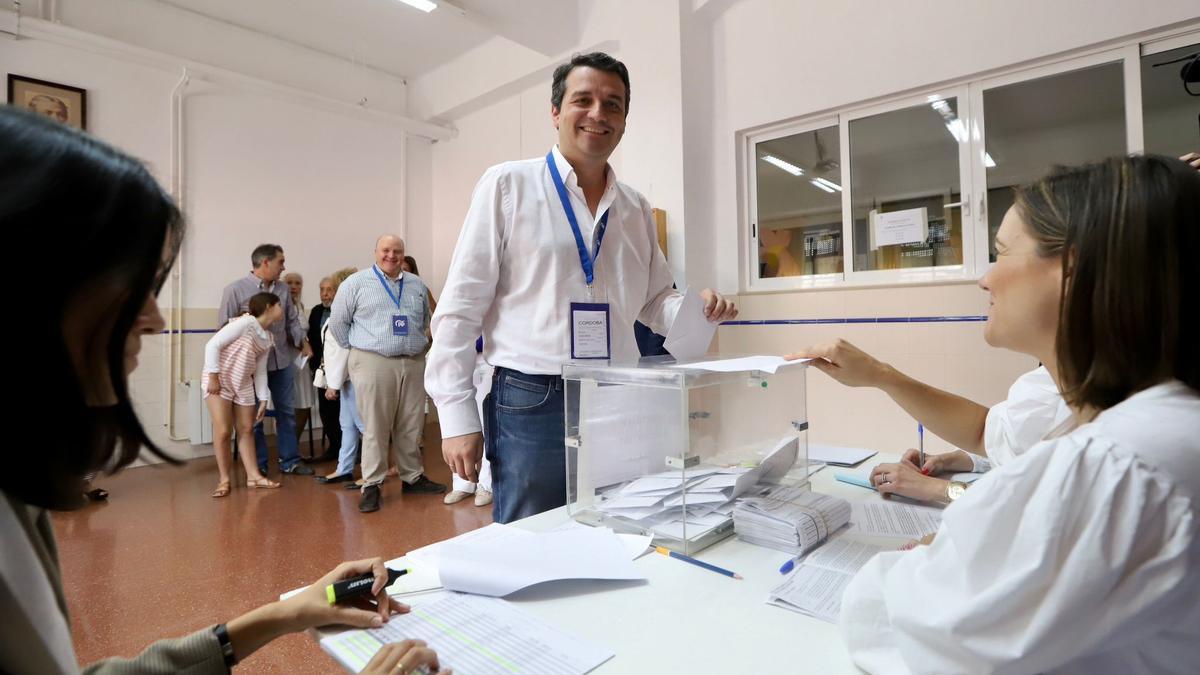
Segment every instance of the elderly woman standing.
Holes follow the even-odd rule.
[[[308,361],[303,366],[297,365],[295,372],[295,385],[293,389],[293,403],[296,419],[296,428],[297,440],[301,437],[310,420],[315,398],[312,373],[315,366],[310,366]],[[307,311],[302,300],[303,278],[299,273],[291,272],[284,275],[283,279],[289,289],[293,304],[296,305],[298,316],[304,316]],[[316,456],[316,448],[309,448],[310,454]]]

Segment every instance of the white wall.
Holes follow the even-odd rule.
[[[317,283],[321,277],[349,264],[360,268],[371,264],[374,241],[381,233],[401,231],[403,178],[402,132],[385,125],[230,90],[214,88],[187,97],[187,203],[190,229],[185,252],[185,307],[194,308],[217,307],[225,284],[250,272],[249,254],[258,243],[278,243],[285,248],[287,270],[301,273],[305,277],[304,302],[310,308],[319,301]]]
[[[1079,49],[1198,18],[1194,0],[1166,0],[1148,5],[1113,0],[1043,3],[1032,0],[902,3],[880,0],[847,3],[782,0],[655,0],[644,2],[585,2],[579,51],[603,43],[630,67],[633,94],[627,134],[613,162],[619,177],[647,194],[654,205],[668,210],[672,268],[690,283],[738,291],[740,179],[736,165],[735,134],[752,128]],[[545,103],[554,59],[542,60],[506,45],[484,45],[471,54],[412,83],[411,109],[448,114],[461,136],[432,147],[431,228],[437,270],[427,274],[439,291],[474,183],[487,165],[540,154],[554,138],[534,133],[541,146],[524,139],[546,118]],[[989,348],[982,339],[982,322],[806,326],[731,326],[719,330],[722,350],[779,353],[839,335],[855,341],[913,375],[989,404],[999,401],[1016,375],[1037,365],[1031,358]],[[985,315],[987,296],[971,283],[942,286],[765,294],[741,297],[743,319]],[[912,421],[877,392],[843,388],[816,372],[810,374],[809,399],[814,441],[849,443],[894,449],[913,440]]]
[[[285,90],[254,78],[200,76],[188,85],[184,102],[184,206],[189,228],[182,254],[184,329],[212,329],[223,285],[249,272],[249,254],[255,245],[270,241],[284,246],[290,268],[306,277],[304,300],[310,308],[318,302],[317,280],[341,266],[371,264],[373,242],[380,233],[404,230],[405,146],[397,117],[360,110]],[[88,91],[88,128],[95,135],[145,162],[163,186],[171,185],[171,133],[170,96],[186,61],[66,29],[26,22],[34,36],[18,40],[0,39],[0,79],[11,73],[82,87]],[[166,337],[145,340],[140,368],[131,379],[131,394],[153,438],[185,457],[207,451],[168,441],[164,423],[168,392],[162,355]],[[311,84],[321,98],[337,87],[338,63],[292,77],[293,84]],[[186,375],[199,376],[205,334],[182,336]],[[271,57],[278,44],[238,43],[245,65],[259,56]],[[176,397],[176,432],[187,434],[186,392]],[[206,37],[218,45],[226,37],[215,27]],[[204,43],[206,35],[191,32],[186,39]],[[403,107],[402,85],[392,101]],[[162,305],[172,304],[164,292]]]

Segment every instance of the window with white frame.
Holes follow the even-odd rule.
[[[1184,87],[1188,67],[1200,74],[1200,33],[1194,30],[1092,51],[953,85],[748,133],[743,137],[747,187],[746,231],[751,240],[745,251],[743,282],[745,291],[889,285],[978,279],[993,259],[994,234],[1012,201],[1013,188],[1044,175],[1053,165],[1072,165],[1128,153],[1152,152],[1177,156],[1200,148],[1200,101]]]
[[[1179,155],[1187,151],[1200,152],[1200,36],[1195,35],[1163,45],[1147,45],[1143,47],[1141,61],[1142,108],[1145,152],[1158,154]],[[1174,47],[1179,42],[1191,43]]]
[[[1027,72],[978,84],[982,106],[981,125],[984,131],[986,211],[989,262],[995,262],[995,236],[1005,214],[1013,203],[1014,188],[1043,176],[1054,166],[1076,165],[1127,153],[1127,143],[1123,67],[1122,60],[1103,60],[1097,63],[1062,72],[1039,76],[1038,72]]]
[[[841,274],[843,270],[842,213],[839,130],[836,124],[829,126],[819,126],[758,143],[756,161],[759,185],[756,215],[758,225],[757,274],[762,279],[816,275]]]

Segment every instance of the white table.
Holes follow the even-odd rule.
[[[696,557],[741,574],[745,580],[735,580],[660,554],[646,554],[635,563],[647,576],[648,582],[567,581],[540,585],[508,596],[507,600],[558,627],[610,647],[617,654],[594,673],[775,673],[780,672],[859,673],[846,654],[838,626],[766,604],[768,591],[783,580],[777,569],[791,556],[774,550],[747,544],[732,537],[700,552]],[[854,469],[829,466],[812,476],[813,490],[855,501],[880,500],[875,492],[834,480],[839,471],[866,477],[875,463],[898,460],[898,456],[879,454]],[[568,521],[566,506],[513,523],[534,532],[551,529]],[[423,599],[419,594],[398,598],[414,605]],[[875,542],[899,546],[902,540],[876,538]],[[333,633],[320,631],[317,637]]]

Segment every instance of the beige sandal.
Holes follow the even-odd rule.
[[[281,483],[272,481],[264,477],[254,480],[248,480],[245,487],[252,489],[275,489],[281,487]]]
[[[226,497],[230,493],[231,485],[229,480],[219,482],[215,490],[211,493],[211,497],[216,498]]]

